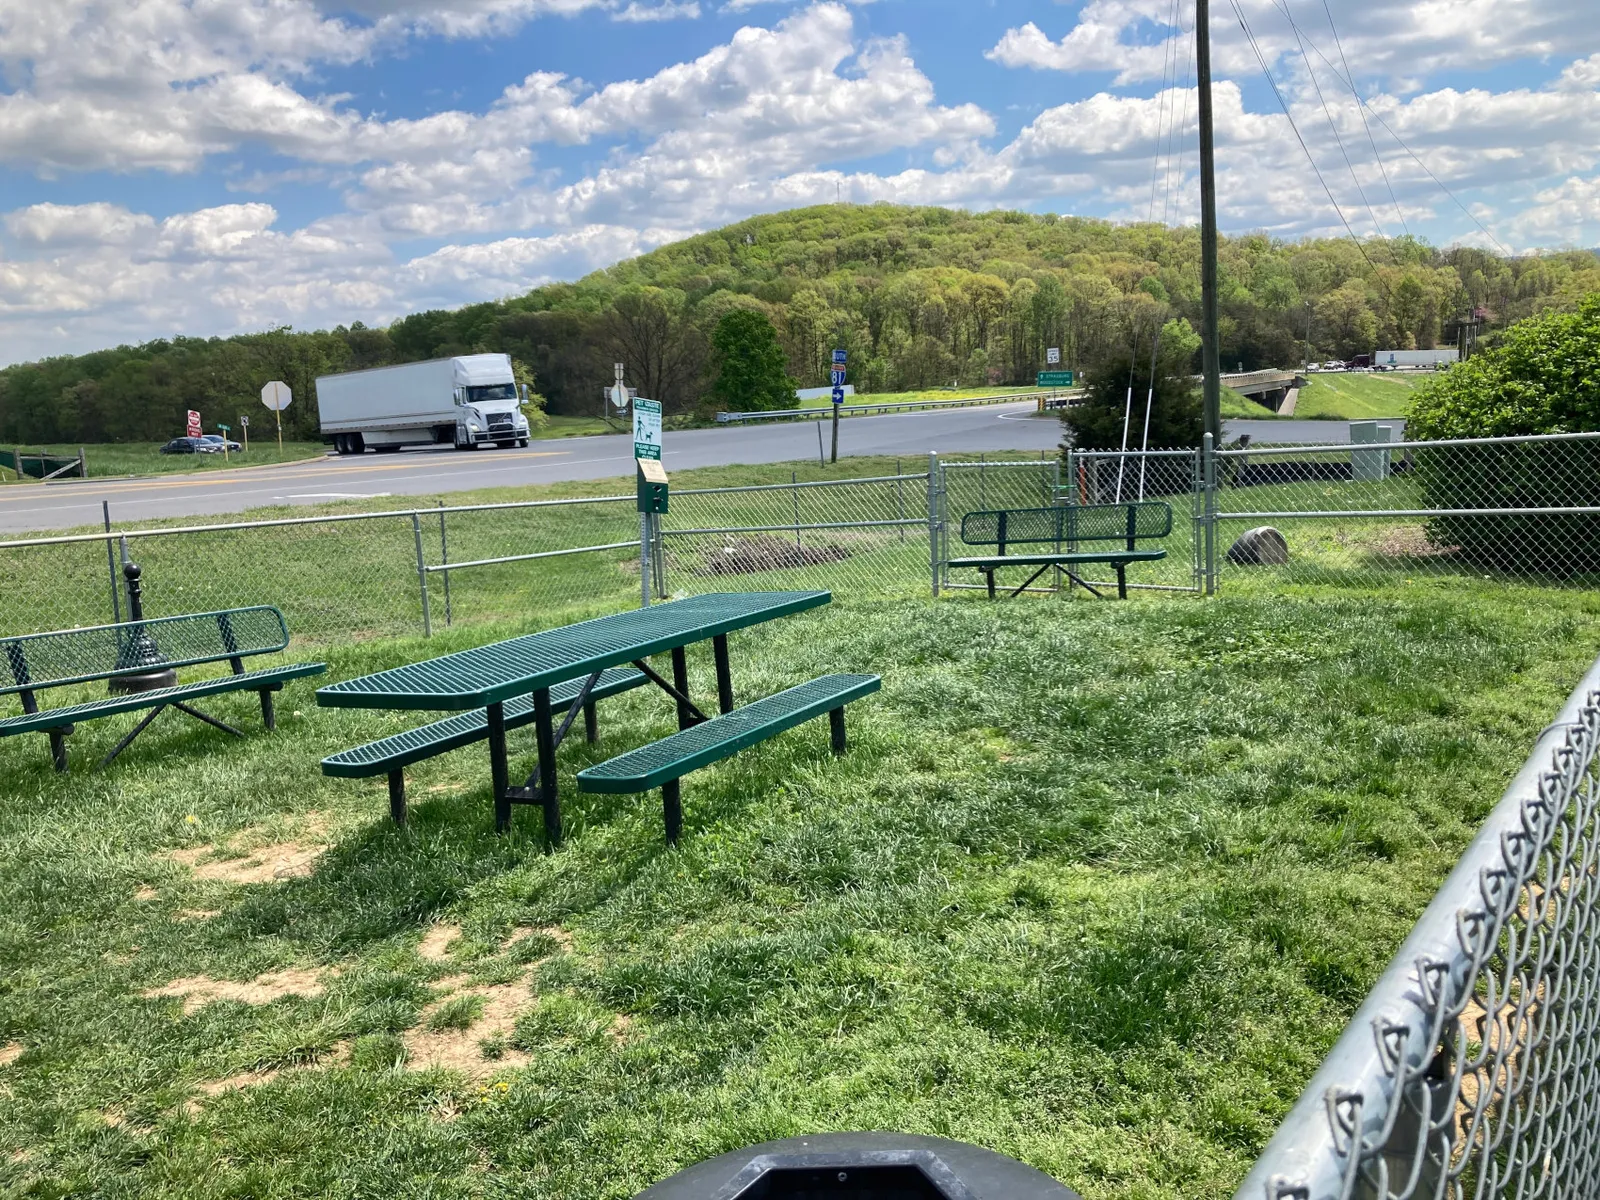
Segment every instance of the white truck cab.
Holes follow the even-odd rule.
[[[504,448],[528,445],[529,426],[520,404],[526,397],[515,380],[509,355],[481,354],[319,377],[316,382],[322,434],[342,454],[358,454],[369,448],[379,452],[395,452],[406,446],[450,443],[463,450],[489,443]]]

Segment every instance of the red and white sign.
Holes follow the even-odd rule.
[[[187,412],[187,436],[196,438],[202,436],[202,426],[200,413],[196,411],[191,410]]]

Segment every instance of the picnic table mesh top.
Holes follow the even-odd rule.
[[[493,704],[707,638],[831,603],[831,593],[826,591],[708,594],[604,617],[461,652],[324,687],[317,692],[319,706],[458,711]]]

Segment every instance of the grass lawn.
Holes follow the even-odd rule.
[[[226,462],[222,454],[162,455],[158,451],[163,443],[135,443],[91,444],[83,447],[90,477],[190,473],[305,460],[325,456],[330,448],[320,443],[285,441],[281,456],[269,426],[264,432],[267,436],[254,439],[248,452],[231,452]],[[43,449],[48,454],[75,457],[80,447],[63,445],[40,447],[32,444],[21,447],[26,455]],[[13,474],[0,467],[0,474],[7,481],[15,482]]]
[[[1402,418],[1408,414],[1416,387],[1431,376],[1390,373],[1336,373],[1312,375],[1307,387],[1302,389],[1294,417],[1298,419],[1331,419],[1348,420]]]
[[[850,755],[836,762],[817,723],[689,778],[682,848],[663,847],[658,799],[576,796],[570,778],[580,767],[670,731],[671,705],[642,691],[602,704],[600,745],[562,748],[568,843],[547,855],[526,809],[507,839],[492,834],[484,753],[468,749],[410,771],[414,820],[404,833],[386,823],[383,786],[323,779],[317,758],[401,725],[380,715],[316,709],[307,683],[285,693],[279,734],[263,735],[248,695],[208,705],[252,732],[240,743],[168,714],[109,772],[92,768],[132,718],[89,724],[72,738],[74,775],[55,776],[42,737],[0,741],[0,1189],[19,1195],[258,1197],[367,1196],[621,1198],[695,1160],[766,1138],[830,1129],[894,1128],[973,1140],[1021,1158],[1097,1197],[1227,1197],[1594,652],[1600,604],[1591,593],[1528,594],[1453,584],[1393,594],[1086,602],[908,601],[845,605],[734,637],[735,682],[744,700],[835,669],[881,671],[884,693],[852,709]],[[350,677],[517,629],[331,647],[332,678]],[[694,653],[695,692],[711,690],[709,654]]]
[[[631,421],[623,419],[606,420],[600,417],[582,417],[549,415],[543,423],[531,429],[531,437],[536,440],[557,439],[575,437],[602,436],[632,432]]]

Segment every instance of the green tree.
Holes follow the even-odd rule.
[[[1142,353],[1132,362],[1127,348],[1108,353],[1090,370],[1084,402],[1062,411],[1066,444],[1080,449],[1113,450],[1122,448],[1126,421],[1128,447],[1137,448],[1144,443],[1145,405],[1150,404],[1149,447],[1153,449],[1189,448],[1199,445],[1203,432],[1202,397],[1189,365],[1201,341],[1186,320],[1173,320],[1164,325],[1152,376],[1152,356]]]
[[[786,357],[771,321],[762,313],[746,309],[735,309],[723,316],[717,325],[712,339],[715,376],[712,393],[718,403],[729,411],[754,411],[787,409],[795,406],[795,384],[786,372]]]

